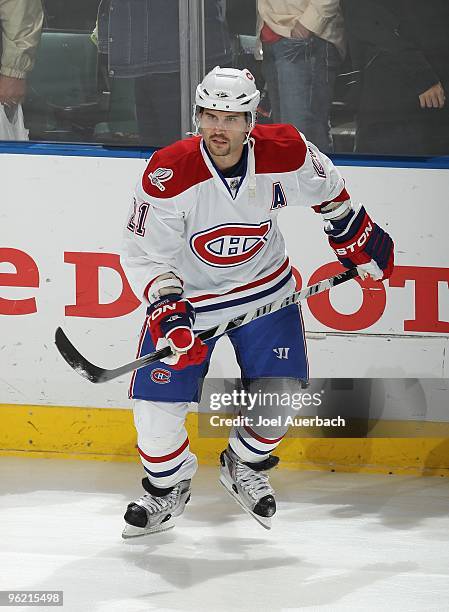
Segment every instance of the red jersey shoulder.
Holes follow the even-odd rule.
[[[210,178],[210,172],[205,164],[199,148],[200,142],[200,136],[179,141],[155,152],[151,158],[142,178],[142,185],[144,192],[151,196],[164,199],[174,197],[182,193],[191,187]]]
[[[307,153],[307,145],[297,129],[293,125],[287,124],[275,124],[271,125],[257,125],[251,133],[255,140],[256,173],[263,174],[288,172],[298,170],[304,163]]]

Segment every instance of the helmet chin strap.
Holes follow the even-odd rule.
[[[256,176],[255,155],[254,151],[255,143],[255,139],[252,137],[250,135],[255,125],[256,119],[255,113],[251,112],[251,121],[250,128],[245,137],[244,144],[248,144],[248,181],[249,197],[252,201],[256,196]]]
[[[193,128],[194,131],[190,131],[186,132],[186,136],[196,136],[200,135],[199,128],[199,124],[197,116],[198,114],[198,107],[195,103],[193,106],[192,120]]]
[[[256,197],[256,182],[255,159],[254,147],[255,145],[255,139],[249,136],[249,132],[247,135],[246,141],[248,144],[248,161],[249,177],[248,181],[249,197],[252,199]]]

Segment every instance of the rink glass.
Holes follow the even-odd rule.
[[[258,110],[258,123],[267,124],[277,122],[266,77],[268,66],[257,44],[255,3],[214,0],[204,0],[204,11],[193,7],[186,11],[182,2],[178,11],[174,3],[165,3],[168,7],[147,23],[157,24],[156,38],[152,37],[152,67],[143,70],[137,61],[128,65],[129,73],[118,75],[113,70],[112,52],[114,36],[105,44],[98,32],[97,23],[99,3],[88,0],[44,0],[44,26],[33,70],[27,75],[28,93],[23,106],[26,126],[30,133],[30,140],[45,142],[112,144],[122,146],[161,147],[183,138],[192,130],[191,117],[195,88],[205,73],[217,65],[248,68],[254,75],[262,97]],[[356,139],[358,111],[353,102],[354,76],[358,71],[351,64],[350,49],[340,66],[332,98],[330,117],[334,153],[353,153],[357,139],[361,148],[355,152],[373,155],[449,155],[449,116],[447,102],[442,109],[427,109],[422,117],[431,115],[441,152],[420,141],[419,124],[411,120],[408,150],[397,150],[394,120],[390,130],[378,129],[378,140],[363,148],[360,133]],[[163,47],[168,39],[177,43],[170,66],[155,64],[168,59]],[[447,66],[447,60],[438,49],[431,60],[437,65]],[[139,34],[143,29],[138,22],[132,47],[144,44]],[[435,70],[445,88],[449,87],[446,76]],[[232,122],[226,122],[220,129],[233,130]],[[392,111],[383,107],[379,110],[388,118]],[[280,116],[280,122],[288,122],[288,117]],[[305,126],[297,125],[299,129],[306,132]],[[117,9],[121,2],[114,0]]]

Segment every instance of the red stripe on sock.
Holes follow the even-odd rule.
[[[160,463],[171,460],[181,454],[186,448],[189,444],[188,436],[184,443],[176,450],[166,455],[162,456],[150,456],[146,454],[138,447],[138,451],[142,458],[152,463]]]
[[[280,442],[283,438],[285,434],[279,437],[280,438],[272,439],[264,438],[260,436],[249,427],[245,425],[244,428],[254,439],[262,443],[264,443],[270,445]]]

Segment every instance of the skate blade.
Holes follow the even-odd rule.
[[[251,516],[263,527],[268,530],[271,530],[271,517],[262,517],[254,513],[247,507],[243,503],[238,495],[236,495],[232,488],[224,476],[220,475],[219,481],[225,489],[228,494]]]
[[[123,540],[130,539],[144,536],[151,535],[172,529],[175,525],[175,521],[171,519],[165,522],[148,529],[144,528],[136,527],[132,525],[126,523],[122,535]]]

